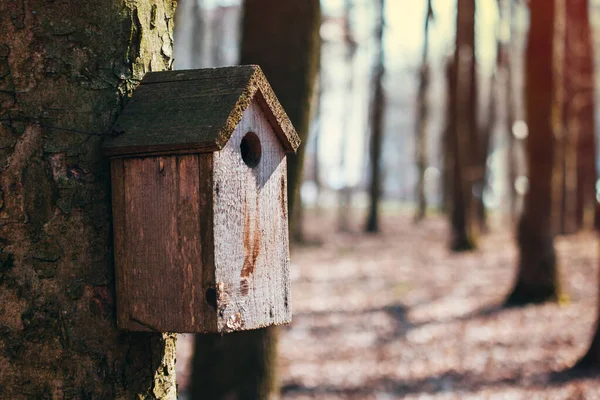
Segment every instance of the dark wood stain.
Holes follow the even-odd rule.
[[[240,281],[240,292],[242,295],[243,296],[247,296],[249,293],[250,286],[247,278],[242,278]]]
[[[208,219],[204,215],[212,215],[211,207],[203,207],[212,204],[212,199],[203,197],[212,195],[210,180],[201,174],[200,159],[196,154],[169,157],[116,159],[111,162],[113,185],[113,203],[117,289],[118,326],[123,329],[134,330],[152,330],[166,332],[203,332],[216,330],[216,309],[207,298],[205,282],[214,282],[210,268],[204,263],[209,261],[210,249],[202,238],[210,235],[211,226],[203,222]]]

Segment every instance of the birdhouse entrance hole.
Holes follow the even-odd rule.
[[[259,139],[257,135],[252,132],[248,132],[242,139],[240,144],[241,156],[244,162],[248,167],[252,168],[256,167],[259,163],[261,158],[262,152],[261,144]]]

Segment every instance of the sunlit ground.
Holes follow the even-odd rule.
[[[323,240],[322,246],[297,247],[293,252],[293,325],[282,329],[279,362],[284,399],[600,399],[600,380],[578,378],[566,382],[551,374],[573,364],[585,351],[596,316],[597,280],[597,248],[595,236],[590,233],[558,238],[557,245],[563,282],[572,302],[565,305],[549,304],[509,310],[496,309],[510,288],[517,257],[511,232],[497,227],[481,241],[481,250],[470,254],[452,255],[446,249],[447,235],[444,220],[436,216],[415,227],[408,214],[383,216],[383,235],[363,235],[357,223],[354,228],[357,233],[336,234],[332,212],[319,216],[311,215],[307,227],[309,238]]]

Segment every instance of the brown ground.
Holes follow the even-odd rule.
[[[600,399],[600,376],[565,380],[565,374],[556,374],[572,365],[585,351],[595,322],[597,291],[597,239],[590,233],[561,237],[556,242],[564,288],[571,301],[563,305],[553,304],[506,310],[497,307],[511,287],[517,255],[509,229],[496,229],[482,240],[478,251],[460,255],[448,253],[445,221],[438,217],[431,218],[418,226],[413,225],[409,216],[390,216],[383,217],[383,234],[367,235],[360,233],[336,234],[334,221],[328,217],[310,218],[307,225],[309,239],[322,241],[322,245],[297,247],[292,254],[293,324],[281,330],[279,361],[283,399],[378,399],[508,399]],[[354,232],[361,232],[357,224]]]

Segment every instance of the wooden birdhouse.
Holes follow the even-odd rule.
[[[105,152],[111,159],[112,197],[116,275],[118,327],[138,331],[183,332],[231,332],[288,323],[291,319],[286,167],[286,153],[296,151],[300,140],[258,65],[222,68],[181,71],[153,72],[146,75],[115,124],[114,129],[119,135],[104,143]]]

